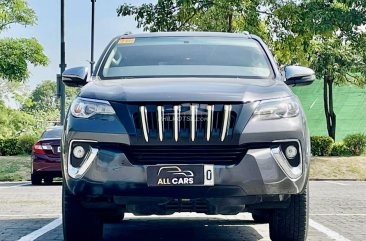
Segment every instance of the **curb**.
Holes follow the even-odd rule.
[[[350,179],[336,179],[328,178],[330,179],[324,178],[325,179],[321,178],[311,178],[308,180],[313,181],[366,181],[366,180]]]

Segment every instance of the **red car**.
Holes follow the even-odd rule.
[[[62,126],[55,126],[44,131],[39,141],[34,144],[32,148],[32,168],[31,181],[33,185],[39,185],[42,183],[42,179],[46,184],[50,184],[53,182],[53,178],[58,177],[62,177],[61,168],[61,161],[60,159],[61,149],[60,145],[63,128]]]

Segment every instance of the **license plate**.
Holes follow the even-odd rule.
[[[61,151],[61,147],[59,145],[57,148],[57,152],[60,153]]]
[[[147,166],[147,182],[148,186],[160,187],[163,186],[214,186],[214,165],[156,165],[154,166]]]

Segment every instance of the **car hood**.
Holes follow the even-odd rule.
[[[100,80],[91,82],[83,87],[79,95],[80,97],[121,102],[183,102],[250,102],[260,100],[286,97],[292,95],[287,85],[280,81],[269,79],[250,79],[228,78],[143,78],[139,79],[130,79]]]

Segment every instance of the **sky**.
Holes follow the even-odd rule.
[[[30,77],[27,83],[32,90],[44,80],[55,80],[57,75],[60,71],[59,67],[60,61],[60,0],[27,0],[28,4],[36,12],[38,19],[37,25],[33,26],[28,26],[12,25],[11,28],[1,33],[0,38],[5,37],[22,37],[27,38],[34,37],[41,43],[44,48],[45,54],[49,57],[50,61],[49,65],[45,67],[41,66],[34,67],[30,66]],[[82,66],[89,66],[88,60],[90,60],[90,48],[91,0],[65,0],[65,28],[66,60],[67,68]],[[156,2],[155,0],[96,0],[96,6],[95,29],[95,61],[97,61],[100,55],[108,43],[116,36],[129,32],[137,33],[143,31],[136,28],[136,23],[133,17],[117,17],[116,11],[117,7],[123,3],[127,3],[135,5],[139,5],[143,3]]]

